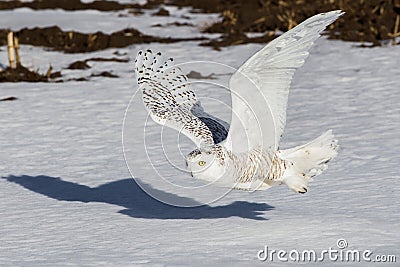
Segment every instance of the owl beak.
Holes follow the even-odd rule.
[[[190,175],[194,178],[193,174],[194,173],[190,172]]]

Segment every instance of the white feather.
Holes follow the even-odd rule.
[[[230,87],[232,94],[232,120],[225,147],[235,153],[245,152],[260,147],[277,149],[286,121],[286,110],[290,84],[296,69],[302,66],[308,55],[308,51],[314,42],[325,28],[344,13],[339,10],[316,15],[308,19],[289,31],[272,41],[243,64],[230,80]]]

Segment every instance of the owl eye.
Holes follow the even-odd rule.
[[[204,161],[200,161],[197,163],[201,166],[204,166],[206,162]]]

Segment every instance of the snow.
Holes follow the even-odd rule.
[[[0,97],[15,96],[20,99],[10,102],[0,102],[0,226],[0,263],[6,266],[53,266],[70,265],[93,266],[201,266],[208,265],[263,266],[286,266],[284,262],[259,262],[256,253],[266,245],[271,249],[313,249],[319,251],[334,247],[338,238],[346,238],[350,249],[371,250],[376,254],[400,255],[398,234],[400,230],[399,194],[400,103],[398,58],[400,47],[357,48],[355,44],[321,38],[313,48],[305,65],[296,74],[290,94],[287,125],[281,147],[286,148],[305,143],[331,128],[341,143],[340,155],[329,164],[329,169],[316,178],[305,195],[294,194],[285,185],[254,194],[235,190],[216,201],[197,208],[172,207],[155,200],[141,190],[140,185],[163,200],[195,205],[221,196],[218,189],[205,190],[192,194],[158,185],[147,157],[142,155],[143,123],[147,116],[142,106],[129,106],[124,134],[128,163],[139,184],[135,183],[125,163],[122,144],[122,131],[125,112],[136,89],[132,63],[102,62],[88,62],[94,67],[89,70],[63,70],[67,77],[80,77],[104,70],[110,70],[120,78],[92,78],[87,82],[0,84]],[[150,44],[149,48],[162,51],[179,63],[201,60],[214,60],[236,68],[263,46],[252,44],[224,48],[219,52],[192,42],[170,44]],[[75,61],[93,57],[113,57],[116,49],[84,54],[67,54],[22,45],[21,57],[24,63],[45,70],[50,62],[56,70]],[[159,161],[159,170],[171,181],[186,185],[191,184],[191,177]],[[160,127],[150,122],[147,128],[149,150],[157,160]],[[213,96],[228,104],[230,95],[209,85],[195,91],[200,97]],[[229,112],[216,101],[203,101],[209,113],[222,115],[229,120]],[[148,46],[139,45],[117,50],[132,60],[138,50]],[[198,65],[198,70],[205,75],[213,72],[222,74],[230,71]],[[164,145],[170,148],[176,146],[176,138],[167,138],[175,132],[165,132]],[[178,152],[172,149],[170,156],[178,164],[184,164]],[[193,144],[182,139],[182,150],[189,151]],[[224,75],[212,81],[224,83],[229,76]],[[1,47],[1,62],[6,62],[5,47]],[[329,266],[344,264],[325,261]],[[365,262],[348,265],[369,266]],[[397,266],[387,263],[381,266]]]

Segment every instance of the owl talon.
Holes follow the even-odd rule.
[[[303,191],[299,191],[299,193],[303,194],[307,193],[308,189],[307,191],[307,188],[303,188]]]

